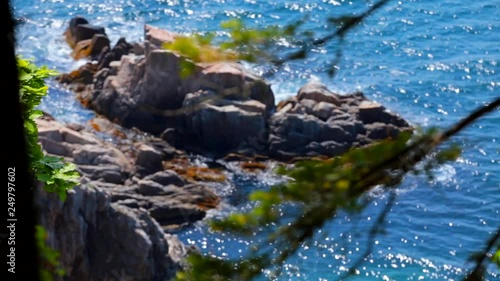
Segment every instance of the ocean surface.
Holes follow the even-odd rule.
[[[334,57],[335,44],[315,49],[308,59],[287,64],[269,78],[278,100],[294,95],[301,85],[311,80],[320,80],[336,92],[345,93],[359,90],[417,126],[445,128],[476,108],[500,95],[500,2],[496,0],[469,1],[455,0],[415,0],[411,1],[392,1],[347,36],[343,46],[343,55],[335,77],[329,78],[325,71]],[[372,253],[350,280],[459,280],[472,265],[466,261],[470,254],[483,248],[486,240],[500,224],[500,112],[496,111],[473,124],[450,141],[463,147],[463,154],[458,160],[437,170],[435,180],[429,181],[425,177],[408,176],[398,190],[398,200],[387,219],[386,233],[378,235]],[[311,1],[267,0],[184,0],[13,0],[14,12],[21,23],[17,29],[18,54],[63,72],[71,70],[84,62],[73,61],[62,34],[72,16],[83,15],[95,24],[104,26],[113,44],[121,35],[130,41],[142,41],[144,23],[182,33],[218,31],[220,22],[235,17],[242,19],[248,26],[261,27],[271,24],[287,25],[308,16],[306,27],[313,29],[320,35],[328,31],[327,18],[345,13],[360,13],[371,1],[315,0]],[[316,242],[303,246],[298,254],[285,265],[279,280],[336,280],[366,249],[367,233],[386,201],[386,195],[375,192],[370,206],[360,215],[341,214],[317,233]],[[246,239],[210,232],[202,222],[178,234],[183,241],[197,246],[205,252],[227,257],[238,257],[252,243],[262,238],[258,236]],[[50,92],[41,107],[62,121],[86,123],[94,114],[81,107],[71,93],[50,82]],[[267,187],[278,180],[271,175],[258,176],[234,174],[234,185],[228,188],[227,202],[234,211],[249,208],[245,196],[252,190]],[[486,280],[500,280],[499,270],[491,266]],[[265,65],[252,65],[256,72],[264,71]]]

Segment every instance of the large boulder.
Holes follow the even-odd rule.
[[[91,39],[87,39],[83,40],[77,42],[73,50],[72,54],[73,58],[77,60],[88,57],[93,58],[93,59],[98,58],[102,50],[109,47],[110,41],[106,35],[102,34],[95,34]]]
[[[146,24],[144,27],[144,39],[150,43],[155,47],[157,48],[161,48],[165,43],[169,43],[173,42],[178,35],[178,34]]]
[[[88,20],[80,16],[76,16],[70,20],[69,24],[67,28],[64,33],[67,43],[73,48],[80,42],[84,40],[92,39],[96,34],[106,35],[104,27],[94,25],[90,24]]]
[[[192,144],[207,151],[217,153],[225,153],[244,148],[250,144],[252,139],[262,134],[266,133],[266,109],[265,105],[255,100],[248,99],[244,101],[231,100],[218,97],[216,93],[209,91],[200,91],[196,93],[187,95],[184,104],[186,122],[184,126],[184,134],[187,139],[193,140]]]
[[[229,62],[222,62],[206,64],[197,64],[188,76],[183,75],[181,70],[186,59],[173,51],[157,48],[148,48],[143,56],[133,54],[123,55],[114,76],[113,64],[109,64],[110,70],[95,75],[100,79],[95,79],[94,88],[90,104],[95,109],[109,118],[127,127],[135,127],[148,132],[159,135],[169,128],[176,128],[179,132],[199,130],[195,128],[184,128],[184,112],[191,110],[184,107],[191,102],[185,100],[188,94],[206,90],[215,93],[214,98],[241,103],[241,108],[250,101],[254,101],[265,106],[264,116],[257,117],[260,131],[262,122],[274,109],[274,96],[269,84],[259,77],[244,69],[240,64]]]
[[[310,82],[302,87],[299,91],[297,95],[298,100],[308,99],[313,100],[317,102],[324,102],[338,106],[341,104],[339,99],[337,95],[333,93],[323,84],[319,82]]]

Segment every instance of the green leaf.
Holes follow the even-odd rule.
[[[492,257],[492,262],[497,265],[497,266],[500,270],[500,246],[499,248]]]

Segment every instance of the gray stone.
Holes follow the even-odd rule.
[[[101,180],[108,183],[116,184],[120,184],[124,183],[124,182],[127,177],[127,173],[121,170],[121,166],[113,165],[106,164],[108,165],[78,165],[77,168],[80,172],[87,175],[90,179],[95,180]]]
[[[171,279],[181,267],[182,256],[186,253],[181,243],[173,236],[165,234],[160,226],[145,210],[128,208],[122,204],[111,203],[109,195],[97,188],[77,186],[68,192],[68,198],[63,202],[54,194],[48,194],[40,188],[36,197],[36,201],[40,211],[40,223],[48,232],[47,244],[61,254],[59,259],[67,274],[73,280],[87,280],[91,281],[108,280],[114,280],[118,278],[127,278],[137,280],[166,281]]]
[[[167,128],[160,134],[160,138],[162,139],[169,144],[173,146],[175,145],[176,135],[175,129],[173,128]]]
[[[168,170],[164,170],[145,177],[144,180],[150,180],[158,183],[161,185],[168,185],[183,186],[186,184],[185,180],[176,173],[176,172]]]
[[[303,111],[307,114],[316,116],[315,115],[315,111],[317,103],[318,104],[315,100],[305,98],[299,101],[301,102],[299,104],[303,107]]]
[[[37,123],[38,127],[38,133],[39,137],[42,137],[49,140],[56,142],[62,142],[63,138],[60,131],[58,127],[50,127],[48,126],[48,122],[42,120]]]
[[[137,190],[138,193],[142,195],[149,196],[167,195],[171,195],[177,192],[179,188],[173,185],[166,186],[151,180],[144,179],[139,181],[139,186]]]
[[[99,34],[105,35],[105,31],[103,27],[89,24],[90,23],[87,23],[83,24],[78,24],[74,29],[73,37],[75,43],[88,39],[92,39],[94,35]]]
[[[244,110],[235,105],[218,106],[207,104],[201,104],[199,109],[192,112],[186,116],[187,123],[187,127],[198,145],[211,151],[222,152],[227,152],[249,143],[255,138],[266,131],[266,122],[264,114],[260,112],[253,112]]]
[[[313,110],[313,115],[314,115],[324,121],[328,120],[332,115],[333,110],[337,107],[336,106],[330,103],[329,103],[322,101],[318,103],[317,103]]]
[[[83,145],[86,144],[90,144],[94,145],[98,144],[98,143],[97,139],[93,136],[85,132],[79,132],[72,130],[68,128],[61,128],[60,130],[63,138],[62,141],[68,143]]]
[[[327,87],[323,84],[318,82],[310,82],[301,88],[298,93],[298,99],[300,100],[305,99],[309,99],[313,100],[317,102],[321,102],[321,101],[333,104],[337,106],[341,104],[337,95],[329,91]]]
[[[154,173],[163,169],[162,160],[163,162],[162,153],[150,146],[145,144],[141,144],[138,150],[137,158],[135,164],[141,169],[140,173],[144,175],[148,175]]]
[[[50,139],[43,137],[39,137],[39,140],[44,150],[48,153],[54,155],[68,157],[73,157],[72,149],[60,142],[54,141]]]
[[[391,124],[387,124],[379,122],[365,125],[366,131],[366,135],[369,139],[374,140],[381,140],[389,138],[394,138],[399,134],[401,130],[397,127]]]

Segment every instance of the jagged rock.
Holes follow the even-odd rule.
[[[110,145],[103,142],[90,133],[80,128],[80,131],[73,130],[66,126],[53,120],[38,119],[37,123],[39,131],[39,138],[43,149],[48,153],[59,156],[69,157],[76,164],[78,169],[93,180],[100,180],[112,183],[123,183],[132,169],[126,156],[119,150]]]
[[[372,141],[396,136],[400,131],[409,129],[409,124],[398,116],[387,111],[383,106],[369,101],[360,93],[343,96],[333,94],[323,85],[316,82],[307,84],[299,90],[297,97],[291,98],[281,104],[281,108],[270,119],[269,154],[277,158],[289,159],[300,156],[335,156],[343,153],[352,146],[364,145]]]
[[[161,139],[157,138],[153,138],[148,141],[149,145],[153,146],[156,150],[161,152],[163,159],[166,160],[171,159],[177,156],[183,155],[183,152],[178,150],[174,147],[165,141]]]
[[[120,204],[125,204],[128,206],[135,206],[148,210],[153,218],[163,226],[171,229],[197,221],[204,218],[208,209],[215,208],[219,204],[220,199],[210,188],[197,184],[191,184],[180,187],[173,185],[163,185],[148,179],[138,180],[138,184],[133,190],[133,192],[128,191],[112,191],[111,201]]]
[[[75,50],[74,55],[77,59],[88,56],[92,53],[92,55],[98,55],[103,46],[105,45],[103,39],[107,39],[104,27],[92,25],[85,18],[77,16],[70,20],[68,28],[66,29],[64,33],[67,43]],[[103,37],[96,38],[94,42],[93,38],[96,35],[100,35]],[[107,41],[109,45],[109,40],[107,40]],[[94,46],[96,47],[89,47]]]
[[[110,46],[110,41],[107,36],[106,36],[102,34],[97,34],[92,37],[92,40],[90,46],[89,56],[93,58],[98,57],[103,49],[105,48],[109,48]]]
[[[165,170],[164,171],[160,171],[151,175],[146,176],[143,180],[150,180],[154,182],[158,183],[161,185],[167,185],[184,186],[186,183],[178,174],[173,171]]]
[[[77,168],[78,171],[87,176],[92,180],[100,180],[107,183],[116,184],[123,184],[128,176],[126,172],[124,172],[120,166],[116,165],[104,164],[106,165],[78,165]]]
[[[50,139],[46,137],[39,137],[39,140],[44,150],[48,153],[54,155],[66,157],[73,157],[72,149],[69,147],[58,141],[55,141]]]
[[[108,68],[102,68],[94,74],[94,78],[93,82],[94,86],[94,90],[99,90],[103,88],[104,83],[106,79],[110,74],[110,69]]]
[[[317,102],[325,102],[339,106],[340,102],[338,96],[328,90],[328,89],[324,84],[317,82],[310,82],[302,87],[299,91],[297,96],[298,100],[308,99],[313,100]]]
[[[164,140],[166,142],[171,145],[175,145],[176,137],[176,133],[174,128],[167,128],[160,134],[160,138]]]
[[[122,56],[130,53],[133,48],[134,47],[130,44],[122,36],[117,42],[114,47],[110,51],[110,49],[105,47],[102,49],[98,59],[97,66],[98,70],[105,68],[109,68],[112,61],[120,61]]]
[[[192,139],[197,141],[196,145],[215,152],[228,152],[249,144],[251,139],[266,131],[265,106],[259,102],[254,100],[241,102],[222,99],[208,102],[199,102],[199,96],[204,94],[200,92],[196,94],[191,94],[186,97],[184,108],[193,108],[186,115],[186,130],[188,134],[192,135]]]
[[[132,44],[133,48],[133,53],[136,55],[144,55],[145,53],[145,49],[144,44],[138,43],[136,42]]]
[[[73,151],[73,158],[75,164],[86,165],[99,165],[112,164],[120,166],[127,166],[128,162],[127,158],[118,150],[114,148],[110,147],[91,145],[85,144],[80,146]]]
[[[158,48],[161,48],[163,44],[172,42],[175,38],[178,35],[172,32],[154,27],[150,25],[145,25],[144,28],[144,36],[145,40],[146,40]]]
[[[89,186],[78,186],[68,191],[68,197],[64,202],[60,201],[56,194],[48,194],[39,188],[36,201],[40,211],[40,224],[47,230],[48,236],[47,244],[60,254],[59,260],[71,280],[86,280],[90,281],[111,280],[123,278],[138,280],[163,281],[170,280],[181,267],[181,262],[186,252],[185,248],[175,236],[164,233],[161,227],[145,210],[128,208],[122,204],[112,203],[108,194],[97,188]]]
[[[77,69],[67,74],[63,74],[57,77],[58,81],[61,83],[68,84],[72,86],[76,89],[81,86],[92,84],[94,79],[94,75],[97,70],[97,66],[91,63],[86,63]]]
[[[72,33],[75,42],[79,42],[83,40],[91,39],[94,35],[99,34],[105,35],[105,31],[103,27],[99,26],[97,26],[86,23],[87,24],[80,24],[76,25],[75,29],[73,35]]]
[[[109,48],[109,44],[110,42],[106,35],[102,34],[96,34],[90,39],[82,40],[77,42],[72,52],[72,57],[76,60],[89,57],[92,58],[96,58],[100,55],[101,51],[105,48]]]
[[[139,186],[137,190],[138,193],[142,195],[148,196],[169,195],[174,194],[172,193],[178,192],[178,188],[172,185],[163,185],[154,181],[145,179],[139,181]]]
[[[163,169],[162,161],[163,159],[161,152],[150,146],[142,143],[138,149],[138,153],[137,158],[135,163],[137,167],[139,174],[143,175],[147,175],[152,174],[159,171]]]
[[[226,62],[218,62],[220,63],[207,64],[202,71],[202,87],[205,89],[211,89],[220,95],[225,99],[242,100],[252,99],[260,102],[266,106],[267,110],[273,110],[275,107],[275,102],[274,95],[270,87],[270,85],[261,78],[244,69],[241,64]],[[191,93],[199,89],[191,89]]]
[[[76,27],[79,25],[84,24],[88,24],[89,22],[84,18],[80,16],[75,16],[70,20],[68,28],[66,29],[64,33],[67,43],[72,47],[74,47],[78,41],[75,40]]]

